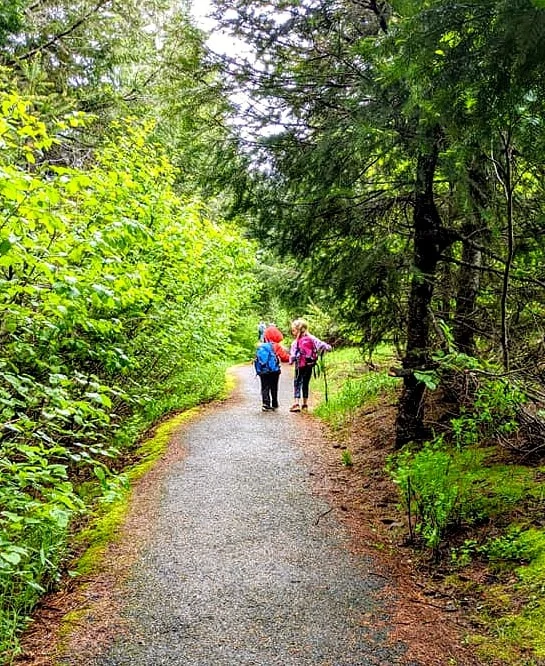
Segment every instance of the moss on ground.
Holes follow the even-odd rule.
[[[493,564],[504,569],[511,565],[512,572],[516,578],[509,591],[503,613],[496,613],[494,618],[482,616],[481,620],[489,619],[490,637],[482,640],[479,651],[485,654],[499,649],[504,656],[505,664],[542,664],[545,657],[545,596],[545,531],[533,527],[525,529],[519,525],[512,525],[504,535],[491,539],[482,549],[487,553]],[[490,608],[490,590],[485,589],[482,594],[486,604]]]
[[[164,454],[175,431],[185,422],[191,418],[199,411],[196,407],[176,415],[159,425],[156,429],[154,435],[142,443],[135,453],[134,458],[139,461],[124,472],[125,484],[117,484],[117,491],[112,502],[99,504],[96,516],[89,527],[78,534],[74,542],[81,547],[85,543],[85,551],[76,564],[75,571],[78,575],[88,574],[95,569],[108,545],[118,539],[120,535],[120,528],[126,517],[130,501],[132,485],[146,474],[156,463],[159,458]]]

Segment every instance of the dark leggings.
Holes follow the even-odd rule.
[[[309,385],[313,370],[313,366],[305,366],[301,368],[296,368],[294,378],[294,398],[297,399],[301,398],[301,392],[304,399],[308,399],[309,393]]]
[[[278,408],[278,388],[280,373],[279,371],[260,375],[261,385],[262,404],[267,407]]]

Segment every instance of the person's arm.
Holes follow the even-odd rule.
[[[297,349],[297,339],[295,339],[292,343],[290,348],[289,359],[289,363],[291,364],[295,363],[296,359]]]
[[[288,350],[283,347],[280,343],[275,343],[275,352],[280,360],[281,361],[285,363],[290,361],[290,354]]]
[[[332,350],[332,346],[314,336],[311,336],[316,347],[316,349],[318,353],[325,352],[329,352]]]

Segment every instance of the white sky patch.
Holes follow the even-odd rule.
[[[213,8],[209,0],[193,0],[191,8],[191,13],[197,26],[208,34],[206,44],[210,50],[218,54],[233,55],[244,53],[250,53],[249,47],[240,40],[236,38],[219,28],[215,20],[210,17]]]
[[[211,6],[209,0],[192,0],[190,13],[194,18],[199,28],[206,30],[213,29],[214,21],[207,16],[211,11]]]
[[[207,33],[206,46],[216,54],[234,58],[240,61],[244,60],[251,63],[257,69],[263,69],[266,64],[257,62],[251,47],[246,43],[231,35],[227,31],[220,29],[217,23],[210,15],[214,8],[209,0],[193,0],[191,7],[191,14],[198,28]],[[252,98],[247,93],[241,92],[232,96],[232,100],[238,109],[239,113],[237,118],[233,120],[233,124],[237,126],[242,136],[250,140],[256,140],[255,136],[249,133],[246,120],[248,109],[262,107],[264,114],[266,105]],[[259,137],[276,134],[285,128],[281,125],[272,122],[259,130]],[[278,12],[275,16],[275,22],[281,23],[289,18],[289,13]],[[289,113],[281,113],[282,117],[288,119]],[[228,12],[225,18],[230,18]],[[237,14],[233,11],[233,17]]]

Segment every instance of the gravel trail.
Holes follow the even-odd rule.
[[[171,467],[165,480],[158,516],[144,553],[131,572],[125,593],[125,616],[133,628],[131,637],[120,636],[106,652],[89,663],[93,666],[387,666],[403,664],[404,645],[393,645],[386,640],[387,610],[375,597],[382,581],[369,573],[375,563],[348,552],[346,535],[323,499],[313,496],[298,441],[305,433],[305,416],[289,413],[292,374],[285,368],[280,383],[280,409],[274,413],[260,412],[259,384],[250,367],[236,369],[239,382],[237,393],[222,405],[206,411],[184,430],[186,458]]]

